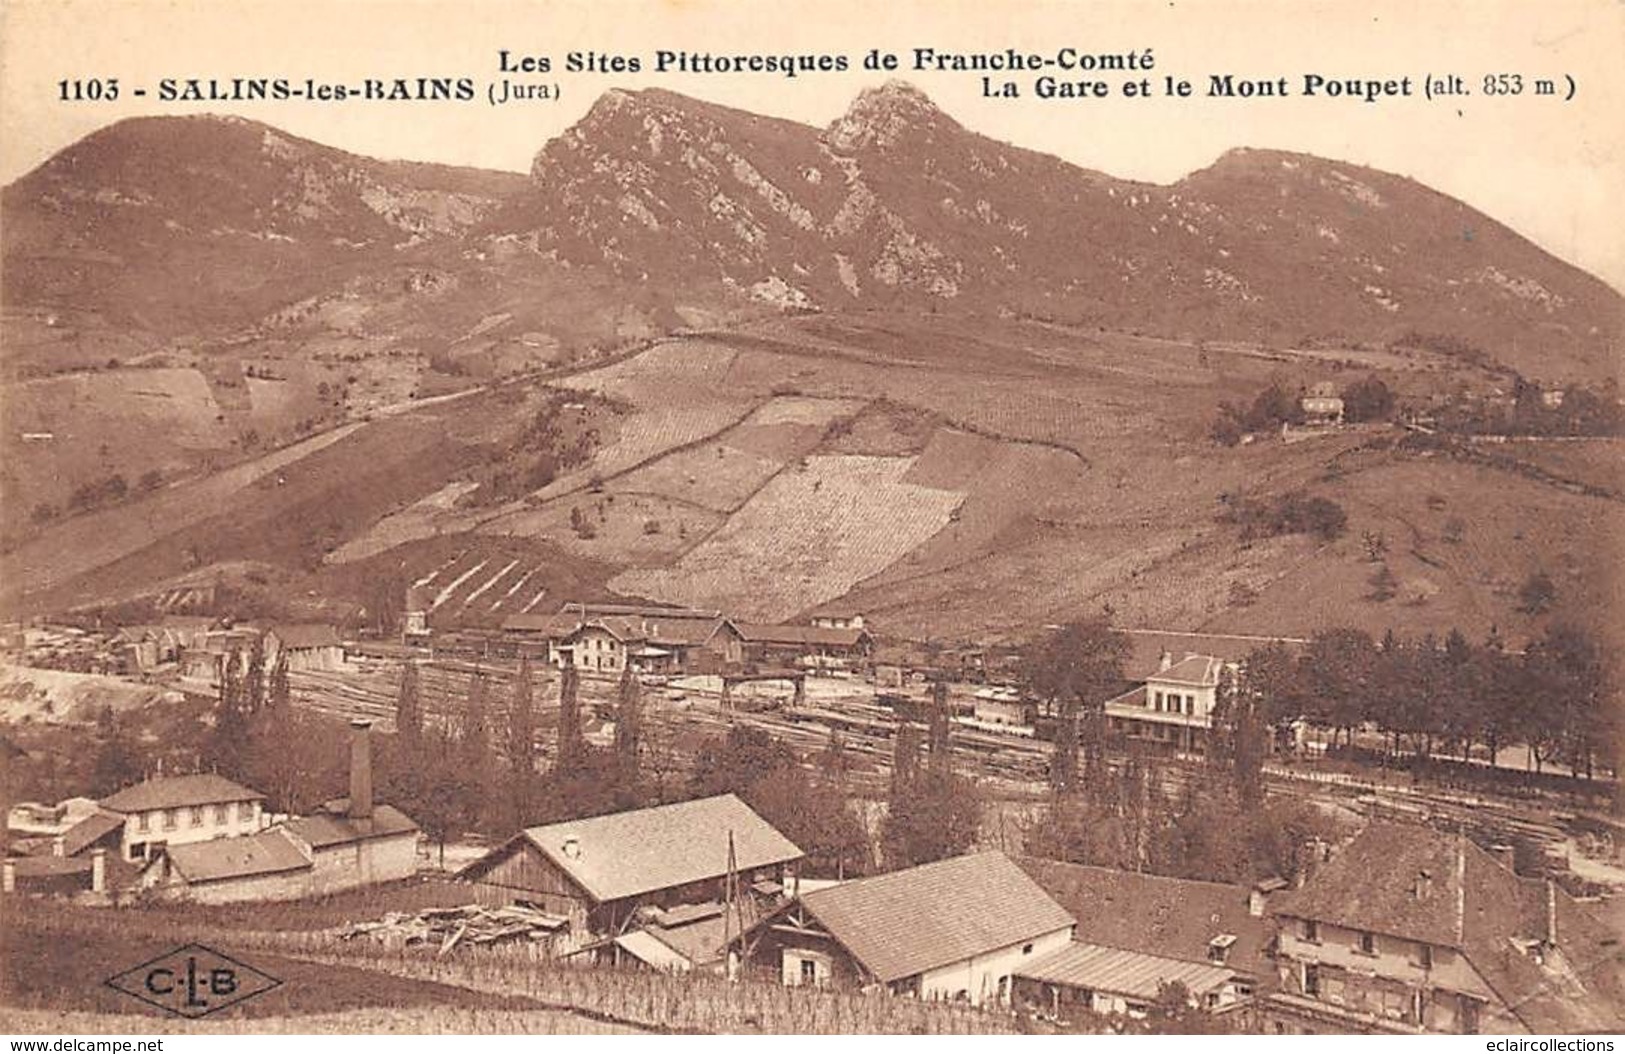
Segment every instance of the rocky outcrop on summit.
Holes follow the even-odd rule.
[[[863,92],[827,130],[766,118],[656,90],[608,93],[580,123],[542,149],[533,166],[531,185],[486,225],[520,238],[542,255],[671,288],[707,281],[765,301],[827,308],[949,305],[1199,339],[1385,342],[1416,331],[1462,337],[1536,376],[1598,375],[1611,369],[1622,317],[1619,294],[1464,205],[1401,177],[1303,155],[1241,150],[1169,187],[1120,180],[969,132],[911,86],[895,82]]]

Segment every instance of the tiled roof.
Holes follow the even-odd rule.
[[[1519,877],[1466,838],[1408,825],[1375,823],[1369,826],[1297,891],[1284,897],[1275,910],[1280,915],[1384,934],[1459,950],[1502,1000],[1535,1032],[1596,1031],[1599,1019],[1616,1029],[1625,1026],[1619,995],[1625,956],[1618,933],[1553,884]],[[1519,945],[1549,939],[1549,909],[1557,923],[1557,953],[1535,959]]]
[[[1208,655],[1232,662],[1243,660],[1253,652],[1277,643],[1294,654],[1302,653],[1307,643],[1300,638],[1274,638],[1263,636],[1140,631],[1132,630],[1124,633],[1130,647],[1130,653],[1124,664],[1125,675],[1129,680],[1142,681],[1156,672],[1161,656],[1165,652],[1177,658],[1192,654]]]
[[[996,851],[958,857],[849,882],[804,895],[801,900],[807,911],[879,981],[889,982],[1068,928],[1074,919],[1009,858]]]
[[[798,860],[804,853],[733,794],[724,795],[530,828],[521,835],[598,903],[724,876],[728,873],[729,835],[733,836],[736,869],[743,871]],[[465,868],[465,876],[477,876],[511,852],[517,838]]]
[[[261,800],[265,796],[216,774],[196,774],[183,776],[154,778],[116,792],[99,802],[104,809],[125,813],[208,804]]]
[[[353,819],[342,813],[343,804],[336,802],[332,803],[338,811],[318,813],[288,821],[285,826],[293,834],[306,843],[317,849],[372,839],[402,835],[418,831],[418,825],[399,810],[389,805],[376,805],[370,818],[363,820]]]
[[[858,628],[841,628],[810,626],[739,623],[736,627],[744,641],[750,643],[843,646],[853,646],[869,635],[866,630]]]
[[[64,832],[64,855],[73,856],[88,848],[101,839],[124,826],[126,819],[124,815],[110,812],[97,812],[87,817]]]
[[[1188,655],[1165,670],[1160,670],[1146,674],[1146,680],[1197,686],[1216,686],[1226,660],[1218,657],[1202,655]]]
[[[339,646],[341,642],[335,627],[325,623],[282,624],[272,627],[271,631],[285,648],[301,649]]]
[[[190,883],[203,883],[311,868],[311,861],[281,829],[274,828],[257,834],[171,846],[165,850],[172,868]]]
[[[568,601],[561,608],[559,614],[590,617],[611,615],[636,616],[651,618],[721,618],[722,612],[714,610],[644,604],[579,602]]]
[[[1243,886],[1173,878],[1029,857],[1019,859],[1020,867],[1077,919],[1076,937],[1079,941],[1191,962],[1207,962],[1209,942],[1224,933],[1235,937],[1226,965],[1260,980],[1273,972],[1267,953],[1269,934],[1266,920],[1249,914],[1249,890]]]
[[[1076,942],[1015,967],[1015,976],[1072,987],[1104,992],[1146,1002],[1155,1002],[1162,985],[1179,982],[1194,996],[1201,996],[1220,988],[1235,976],[1236,971],[1209,963],[1167,958],[1119,948]]]

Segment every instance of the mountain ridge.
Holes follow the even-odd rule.
[[[590,270],[649,290],[666,318],[691,299],[785,308],[963,310],[1204,339],[1281,344],[1386,344],[1413,334],[1442,335],[1483,346],[1489,356],[1535,377],[1597,377],[1613,373],[1625,301],[1605,283],[1460,201],[1402,175],[1297,152],[1236,148],[1170,185],[1121,179],[967,130],[915,86],[895,80],[863,91],[824,128],[691,98],[662,88],[607,90],[575,124],[540,147],[527,175],[366,158],[239,117],[132,117],[89,134],[4,189],[7,308],[61,305],[128,320],[142,298],[186,326],[248,327],[258,317],[408,254],[446,266],[473,267],[504,245],[518,245],[540,269]],[[253,317],[216,301],[240,288]]]

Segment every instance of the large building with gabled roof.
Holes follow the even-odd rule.
[[[984,1004],[1009,1002],[1013,977],[1022,966],[1070,944],[1075,919],[1004,854],[992,850],[846,882],[804,894],[758,924],[745,938],[746,958],[756,969],[776,975],[787,985],[830,985],[880,989],[894,994]]]
[[[1260,1002],[1265,1031],[1306,1033],[1537,1033],[1619,1032],[1625,1029],[1625,948],[1620,931],[1550,881],[1520,876],[1503,860],[1461,836],[1409,825],[1372,824],[1273,909],[1280,920],[1277,955],[1278,989]]]
[[[592,936],[617,933],[640,906],[668,908],[723,899],[732,873],[735,893],[753,888],[782,889],[805,853],[732,793],[712,797],[527,828],[463,869],[458,878],[471,883],[480,902],[496,906],[520,902],[569,919],[572,937],[577,943]]]
[[[146,860],[164,851],[180,845],[255,834],[264,826],[262,811],[264,795],[217,774],[203,773],[187,775],[151,778],[110,795],[99,802],[101,810],[124,817],[119,855],[126,861]]]

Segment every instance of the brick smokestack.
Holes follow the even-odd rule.
[[[360,820],[370,819],[373,812],[373,785],[370,735],[371,721],[357,719],[351,721],[351,751],[348,814],[350,818]]]

